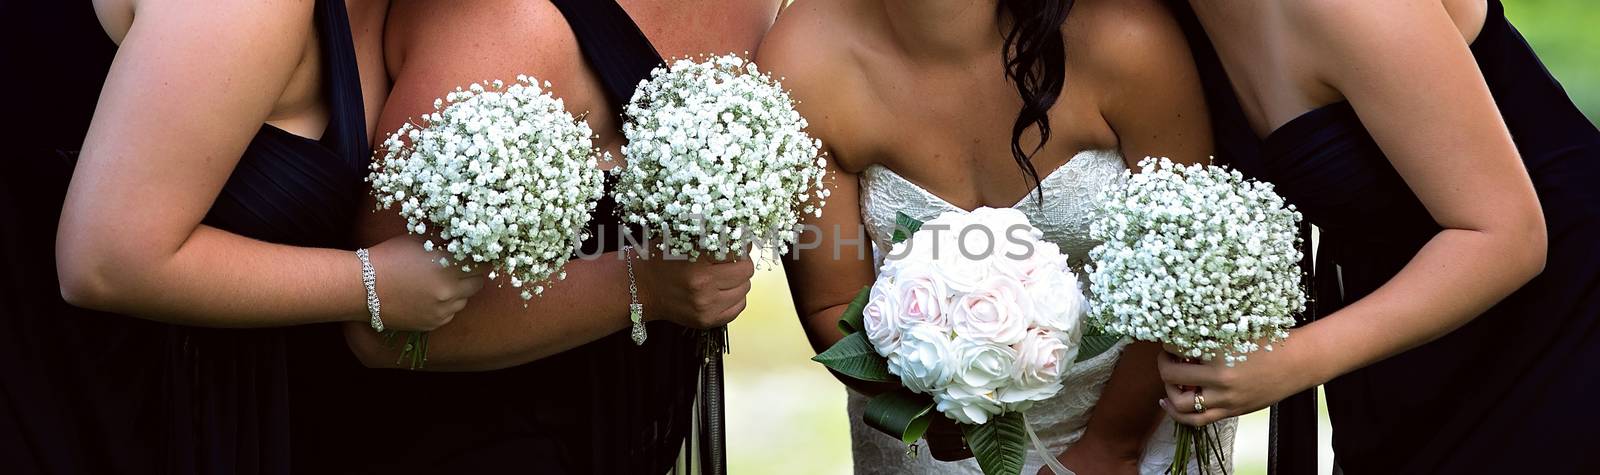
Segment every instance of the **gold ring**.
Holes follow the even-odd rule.
[[[1206,409],[1204,403],[1204,399],[1202,395],[1196,394],[1194,403],[1193,408],[1196,413],[1203,413]]]

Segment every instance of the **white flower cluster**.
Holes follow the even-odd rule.
[[[896,244],[881,270],[863,310],[863,328],[876,351],[888,359],[888,368],[911,391],[932,395],[938,410],[953,420],[968,424],[982,424],[995,416],[1011,411],[1021,411],[1060,392],[1065,374],[1075,361],[1084,329],[1080,322],[1088,304],[1066,257],[1055,244],[1041,240],[1042,234],[1017,210],[983,208],[969,213],[948,212],[926,223],[907,240]]]
[[[663,252],[698,257],[703,252],[720,260],[745,255],[753,244],[771,245],[783,253],[797,237],[801,213],[819,215],[828,191],[824,186],[825,160],[820,154],[820,142],[805,133],[806,121],[796,110],[792,99],[776,80],[758,71],[755,64],[732,54],[703,61],[679,60],[656,70],[639,86],[625,109],[626,166],[621,168],[616,197],[627,222],[643,226],[653,238],[660,239]]]
[[[513,287],[532,286],[521,293],[524,300],[544,291],[540,283],[552,277],[565,278],[562,268],[586,233],[585,227],[603,191],[603,172],[599,169],[590,126],[565,111],[563,100],[554,97],[533,78],[522,76],[510,86],[498,80],[459,88],[433,103],[435,111],[421,117],[424,125],[407,124],[386,138],[384,157],[374,162],[369,180],[383,210],[397,205],[412,234],[436,233],[442,244],[438,246],[465,268],[472,264],[487,264],[509,276]],[[424,243],[430,251],[437,246],[430,240]]]
[[[1307,299],[1301,285],[1298,225],[1302,216],[1274,192],[1271,184],[1247,180],[1238,172],[1215,166],[1178,166],[1166,159],[1146,158],[1125,185],[1110,191],[1103,211],[1091,225],[1090,235],[1105,242],[1091,252],[1090,289],[1095,298],[1094,318],[1108,331],[1180,348],[1185,357],[1209,360],[1220,354],[1229,365],[1246,359],[1248,354],[1287,338],[1294,314],[1303,310]]]

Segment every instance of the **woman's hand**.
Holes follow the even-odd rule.
[[[1250,354],[1247,360],[1228,367],[1220,356],[1208,362],[1186,360],[1169,352],[1158,354],[1158,367],[1166,386],[1167,397],[1159,403],[1176,422],[1192,426],[1202,426],[1224,419],[1254,412],[1323,382],[1322,371],[1307,355],[1308,341],[1295,344],[1291,335],[1289,344],[1276,344],[1273,351],[1263,351]],[[1202,398],[1204,411],[1196,412],[1195,407],[1196,396]]]
[[[431,331],[450,322],[458,311],[466,306],[468,299],[482,289],[485,283],[484,266],[471,272],[464,272],[459,265],[440,266],[439,260],[444,256],[439,253],[424,250],[423,238],[409,235],[392,238],[370,248],[370,260],[376,273],[377,293],[382,306],[381,315],[386,329],[409,331]]]
[[[644,258],[645,254],[634,254],[633,259],[640,301],[644,306],[646,319],[666,320],[691,329],[709,329],[724,326],[733,321],[746,307],[746,299],[755,270],[752,257],[729,262],[692,261],[668,258],[657,252],[650,252],[651,258]]]

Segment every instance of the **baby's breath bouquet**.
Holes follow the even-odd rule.
[[[1179,166],[1166,159],[1146,158],[1124,185],[1113,189],[1090,229],[1091,237],[1105,242],[1091,251],[1090,289],[1095,301],[1090,314],[1105,330],[1175,347],[1183,357],[1204,360],[1223,357],[1229,365],[1246,360],[1248,354],[1287,338],[1295,314],[1303,310],[1307,299],[1301,286],[1299,213],[1274,192],[1272,184],[1247,180],[1239,172],[1216,166]],[[1185,472],[1189,455],[1199,455],[1200,467],[1208,467],[1207,458],[1215,455],[1211,438],[1201,429],[1179,425],[1180,451],[1172,469]]]
[[[828,192],[824,187],[825,161],[820,152],[820,142],[805,133],[807,122],[794,107],[794,102],[778,81],[758,70],[755,64],[733,54],[697,61],[682,59],[655,70],[638,88],[625,108],[624,135],[628,142],[622,151],[628,162],[621,170],[616,196],[625,221],[646,228],[648,235],[660,240],[659,250],[698,259],[702,254],[720,260],[744,257],[755,243],[772,246],[783,252],[797,237],[801,214],[819,214]]]
[[[658,241],[657,250],[696,259],[702,256],[718,260],[743,259],[758,245],[784,251],[798,238],[801,213],[819,215],[828,191],[824,187],[825,165],[820,142],[805,132],[807,123],[778,81],[758,70],[755,64],[733,54],[696,61],[681,58],[655,70],[640,84],[624,109],[623,134],[628,144],[621,149],[628,162],[621,168],[614,194],[624,222],[643,227],[647,238]],[[700,334],[705,360],[702,377],[709,389],[705,411],[709,414],[721,414],[722,355],[728,348],[725,327]],[[720,419],[711,417],[712,433],[720,433]],[[712,452],[721,453],[721,440],[712,440]],[[642,328],[636,326],[637,342],[643,342]]]
[[[465,271],[475,265],[491,265],[491,280],[503,272],[525,300],[543,292],[542,282],[566,277],[562,270],[579,242],[586,238],[585,226],[603,191],[603,176],[588,124],[565,111],[564,103],[533,78],[521,76],[511,85],[498,80],[461,87],[434,102],[434,111],[423,116],[421,124],[406,123],[386,139],[384,155],[373,163],[369,182],[382,210],[398,206],[410,233],[435,236],[440,242],[426,241],[423,247],[443,250],[450,258],[441,258],[441,265],[461,265]],[[410,333],[401,356],[409,358],[414,369],[426,361],[426,333]]]

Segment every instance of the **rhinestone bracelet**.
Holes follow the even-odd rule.
[[[633,257],[628,253],[632,250],[632,246],[624,246],[621,251],[625,260],[628,274],[630,298],[629,313],[631,324],[631,336],[636,346],[642,346],[647,338],[647,331],[643,319],[643,307],[639,300],[633,265]]]
[[[370,325],[376,332],[384,332],[384,325],[379,313],[381,308],[376,287],[376,273],[369,259],[368,249],[362,248],[354,251],[361,263],[362,269],[362,278],[367,298],[367,305],[370,316]]]

